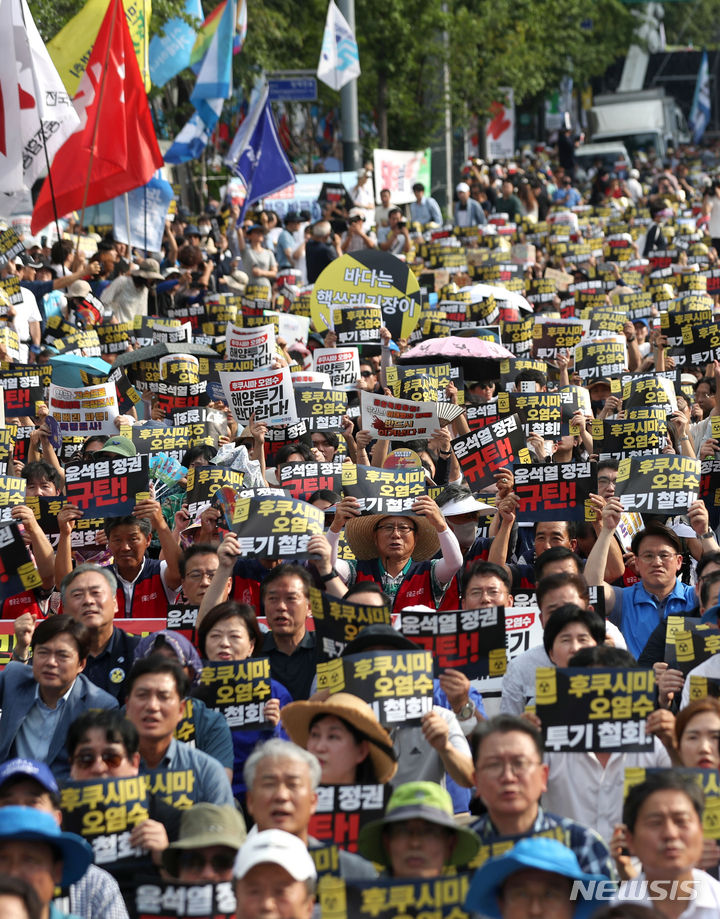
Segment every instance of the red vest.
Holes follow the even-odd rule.
[[[126,609],[125,594],[122,584],[118,580],[117,599],[118,609],[117,618],[166,618],[168,609],[168,602],[161,576],[161,562],[156,559],[146,559],[138,579],[134,583],[130,607]],[[111,570],[118,576],[117,567],[113,565]]]
[[[423,604],[435,610],[435,601],[433,596],[430,560],[421,562],[413,562],[401,583],[392,607],[395,612],[410,606]],[[357,581],[374,581],[382,586],[382,578],[380,566],[378,559],[357,562]]]

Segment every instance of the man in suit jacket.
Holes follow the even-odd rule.
[[[66,747],[66,737],[69,726],[80,714],[90,708],[118,708],[116,698],[97,687],[82,674],[87,658],[89,641],[88,630],[67,615],[51,616],[36,627],[31,644],[33,655],[31,665],[11,661],[0,675],[0,763],[14,756],[43,761],[50,767],[57,780],[61,781],[69,776],[69,762]]]

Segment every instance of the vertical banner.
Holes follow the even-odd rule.
[[[512,88],[502,88],[503,99],[495,101],[490,105],[491,117],[486,127],[486,155],[489,160],[507,159],[513,157],[515,148],[515,117],[514,92]]]

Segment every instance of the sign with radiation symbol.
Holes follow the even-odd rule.
[[[420,320],[422,297],[417,279],[406,263],[389,253],[371,249],[366,249],[336,258],[319,276],[312,291],[310,305],[315,328],[321,332],[333,328],[338,334],[338,344],[380,343],[378,320],[390,330],[393,340],[408,338]]]

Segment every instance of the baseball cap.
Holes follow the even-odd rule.
[[[469,185],[465,182],[461,182],[456,185],[456,192],[458,193],[462,192],[470,194],[470,189]]]
[[[84,298],[92,294],[92,290],[89,283],[83,280],[75,280],[67,289],[67,296],[71,298]]]
[[[233,878],[242,879],[254,867],[260,864],[275,864],[287,871],[296,881],[304,881],[317,878],[317,874],[314,862],[305,845],[299,837],[282,830],[269,829],[249,836],[238,852],[233,871]]]
[[[52,794],[59,794],[59,788],[50,768],[43,762],[22,758],[14,758],[0,765],[0,787],[10,779],[19,776],[31,778],[40,784],[44,789]]]

